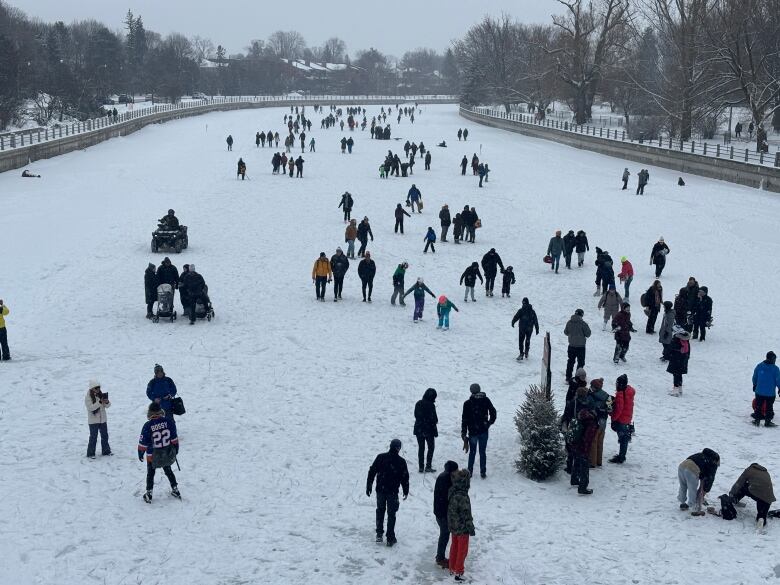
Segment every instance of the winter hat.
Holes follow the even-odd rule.
[[[477,267],[477,269],[479,265],[478,262],[474,261],[471,266],[473,267]]]
[[[575,377],[579,379],[584,380],[588,377],[584,368],[578,368],[575,373]]]
[[[490,251],[491,253],[495,253],[496,252],[495,248],[491,248]]]
[[[603,378],[598,378],[591,381],[591,386],[592,388],[601,389],[603,388],[603,382],[604,382]]]
[[[664,304],[665,309],[669,310],[673,308],[673,303],[670,301],[664,301],[663,306]]]
[[[471,394],[476,394],[480,392],[481,392],[481,388],[479,384],[475,383],[474,383],[470,385],[470,390]]]
[[[448,460],[444,465],[444,470],[448,472],[448,473],[452,473],[458,469],[458,465],[455,461]]]
[[[447,297],[443,295],[441,295],[438,300],[438,303],[441,304],[445,304],[447,301]]]
[[[94,379],[91,379],[88,384],[88,390],[91,390],[95,388],[100,388],[101,386],[100,382]]]
[[[608,288],[610,290],[616,290],[615,284],[610,284]]]
[[[623,256],[621,258],[621,262],[625,262],[627,261],[627,257]]]
[[[580,308],[576,309],[574,314],[578,316],[583,317],[584,315],[584,310]]]
[[[626,309],[630,310],[630,304],[628,302],[624,302],[622,305],[622,307],[625,311]]]
[[[769,351],[766,355],[766,359],[767,363],[772,364],[776,363],[776,355],[773,351]]]
[[[628,378],[626,374],[623,374],[616,379],[616,386],[617,390],[623,390],[627,387],[628,383]]]
[[[324,252],[320,252],[320,255],[318,256],[322,257],[326,257],[326,253]]]
[[[338,246],[336,250],[337,254],[339,252],[343,252],[343,250],[339,247]]]
[[[505,271],[513,271],[513,266],[510,265],[506,267]]]
[[[402,443],[398,438],[391,440],[390,445],[390,450],[393,451],[398,452],[400,451],[402,447]]]
[[[150,262],[148,265],[148,268],[155,269],[155,265],[154,264]]]
[[[529,303],[529,301],[527,297],[524,297],[522,300],[522,305],[528,305]]]
[[[158,371],[164,373],[164,371],[163,367],[159,364],[155,364],[154,369],[154,371],[155,375]]]
[[[708,293],[708,287],[706,286],[701,286],[699,290],[700,294],[702,292],[706,294]]]
[[[189,267],[189,272],[196,272],[194,264],[190,264]]]

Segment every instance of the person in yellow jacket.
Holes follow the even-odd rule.
[[[326,252],[321,252],[317,260],[315,261],[312,272],[312,280],[314,281],[316,290],[317,300],[324,301],[326,290],[326,284],[331,282],[332,274],[330,262],[325,253]]]
[[[7,333],[5,321],[5,318],[10,312],[7,306],[4,304],[2,299],[0,299],[0,343],[1,357],[2,361],[7,361],[11,359],[10,352],[7,341]]]

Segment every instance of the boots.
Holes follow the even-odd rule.
[[[149,503],[151,503],[153,498],[152,492],[153,491],[149,490],[144,493],[143,498],[144,502]]]
[[[625,457],[621,456],[620,454],[616,455],[610,459],[609,460],[610,463],[621,464],[625,462]]]

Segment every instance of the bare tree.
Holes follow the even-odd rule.
[[[204,59],[213,57],[215,53],[215,46],[211,39],[205,38],[197,35],[191,38],[191,43],[194,53],[195,58],[198,63],[202,62]]]
[[[297,59],[301,57],[306,46],[306,43],[302,35],[296,31],[283,31],[279,30],[271,34],[268,40],[268,46],[273,54],[278,57],[286,59]]]
[[[630,18],[629,0],[557,0],[566,9],[563,15],[553,17],[553,23],[559,29],[558,42],[551,50],[556,57],[558,74],[563,82],[570,87],[570,104],[578,124],[583,124],[591,118],[592,106],[605,72],[616,53],[615,49],[624,44]]]
[[[321,48],[320,58],[323,62],[330,63],[343,63],[346,52],[346,45],[344,41],[337,37],[332,37],[325,42]]]
[[[759,129],[756,136],[758,150],[766,138],[761,125],[779,107],[778,100],[780,93],[780,3],[776,0],[716,0],[713,11],[713,26],[708,28],[709,49],[716,64],[714,69],[715,85],[722,89],[722,99],[730,105],[745,104],[749,110],[753,121]]]

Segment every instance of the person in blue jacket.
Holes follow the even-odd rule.
[[[766,354],[766,359],[756,366],[752,378],[753,390],[755,394],[755,409],[753,415],[754,420],[753,424],[758,427],[763,417],[766,427],[773,427],[777,426],[772,420],[774,416],[773,406],[775,399],[775,389],[780,395],[780,369],[776,364],[776,354],[771,351]]]
[[[146,393],[148,399],[153,402],[157,403],[165,412],[167,417],[173,418],[172,399],[177,393],[177,389],[175,384],[172,379],[166,376],[163,367],[157,363],[154,368],[154,378],[148,383]]]
[[[428,253],[427,252],[430,246],[432,253],[435,253],[435,248],[436,234],[432,227],[429,226],[426,234],[424,240],[426,243],[424,249],[424,253]]]
[[[176,426],[173,418],[167,418],[166,413],[157,402],[153,402],[148,406],[147,422],[143,425],[138,444],[138,459],[143,462],[145,455],[147,466],[146,491],[142,497],[147,504],[152,502],[155,472],[157,467],[162,467],[164,472],[170,483],[172,495],[177,498],[181,498],[177,485],[177,481],[170,464],[175,461],[179,449],[179,445]]]
[[[415,203],[417,206],[417,212],[421,213],[420,205],[422,197],[419,189],[413,184],[408,193],[407,198],[407,202],[409,202],[413,213],[414,211]]]

